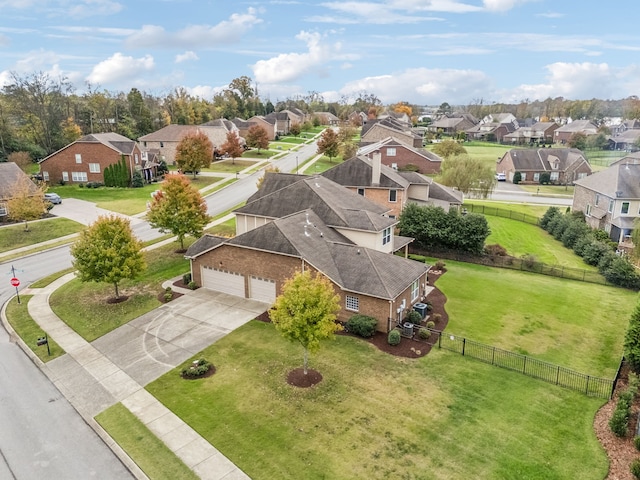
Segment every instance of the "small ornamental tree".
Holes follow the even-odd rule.
[[[177,236],[180,243],[180,248],[184,250],[184,238],[187,234],[196,237],[201,236],[203,230],[209,219],[207,212],[207,206],[199,191],[189,184],[189,180],[183,175],[169,175],[162,184],[162,189],[154,196],[147,214],[147,219],[152,227],[159,228],[162,233],[169,232]]]
[[[226,135],[226,139],[225,143],[221,147],[222,153],[227,155],[232,158],[232,164],[235,164],[235,158],[241,157],[244,151],[242,144],[238,135],[234,132],[228,132]]]
[[[252,125],[249,129],[247,133],[246,138],[247,146],[258,149],[258,156],[261,149],[267,149],[269,146],[269,140],[267,131],[263,127],[259,125]]]
[[[458,155],[462,155],[467,153],[466,149],[460,144],[454,140],[448,139],[434,145],[432,151],[441,157],[445,159]]]
[[[339,153],[340,142],[336,133],[332,128],[326,128],[323,132],[320,138],[317,143],[317,153],[325,155],[329,157],[330,163],[333,157],[336,157]]]
[[[343,328],[336,322],[336,313],[340,310],[339,297],[334,291],[330,281],[325,277],[318,275],[314,276],[308,271],[297,273],[284,284],[281,295],[277,297],[274,305],[269,312],[270,317],[277,330],[288,340],[300,343],[304,350],[303,370],[305,375],[307,374],[309,352],[315,352],[320,348],[320,340],[332,338],[335,332],[339,331]]]
[[[196,175],[199,170],[209,167],[213,158],[213,145],[205,133],[198,131],[186,135],[181,139],[176,148],[175,161],[176,165],[183,171],[189,171],[193,172],[193,178],[196,178]]]
[[[289,133],[295,137],[297,137],[301,134],[302,128],[300,124],[301,123],[292,123],[289,129]]]
[[[116,298],[119,298],[119,282],[124,279],[133,279],[147,267],[142,252],[142,242],[134,238],[129,221],[121,217],[112,215],[110,216],[102,216],[87,229],[82,232],[79,239],[71,246],[71,253],[74,258],[73,265],[77,271],[77,275],[82,282],[92,281],[110,283],[114,285]]]
[[[17,182],[10,187],[10,195],[6,203],[9,219],[19,222],[24,222],[24,231],[29,231],[28,222],[42,218],[45,213],[48,209],[49,204],[44,198],[46,187],[42,185],[37,185],[25,176],[20,176]]]
[[[454,155],[446,158],[442,165],[441,180],[442,184],[458,189],[466,195],[478,196],[486,199],[494,189],[496,180],[493,171],[481,161],[470,157],[467,155]]]

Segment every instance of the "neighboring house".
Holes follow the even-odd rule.
[[[253,116],[246,121],[250,125],[259,125],[265,130],[270,141],[275,140],[277,132],[276,127],[276,121],[275,117],[271,117],[267,118],[263,116]]]
[[[27,174],[25,174],[15,162],[0,162],[0,221],[3,221],[8,215],[7,201],[11,199],[15,194],[15,187],[24,183],[29,189],[30,196],[38,195],[40,191]]]
[[[554,142],[564,144],[568,142],[575,133],[581,133],[587,136],[598,134],[598,127],[589,120],[576,120],[561,126],[556,129],[554,133]]]
[[[207,136],[213,145],[214,151],[220,148],[226,141],[227,133],[233,132],[240,136],[239,129],[233,122],[226,120],[217,120],[204,125],[178,125],[174,124],[166,126],[157,131],[143,136],[138,139],[145,150],[154,150],[160,152],[160,160],[164,160],[167,164],[171,165],[175,163],[176,150],[179,143],[186,135],[201,132]]]
[[[469,114],[454,113],[452,114],[446,115],[439,118],[434,121],[427,127],[430,132],[437,133],[442,133],[446,135],[455,135],[459,132],[466,131],[470,129],[479,123],[476,118]]]
[[[367,121],[367,114],[363,112],[360,112],[354,111],[350,113],[348,117],[348,121],[353,125],[360,126],[364,125]]]
[[[553,143],[554,139],[554,133],[560,126],[554,122],[537,122],[532,125],[520,127],[513,132],[506,135],[502,138],[504,143],[510,143],[519,145],[528,144],[540,144]]]
[[[629,120],[616,119],[619,120],[615,123],[606,123],[609,129],[612,136],[617,136],[629,130],[635,130],[640,129],[640,120],[637,119]]]
[[[124,157],[130,176],[137,170],[142,172],[144,178],[150,176],[155,177],[155,171],[153,165],[143,163],[141,151],[136,142],[114,132],[92,134],[84,136],[41,160],[39,164],[41,177],[50,184],[68,183],[104,182],[104,168],[117,163]],[[152,169],[148,172],[144,172],[143,167]]]
[[[630,236],[634,226],[634,222],[640,215],[640,159],[636,156],[626,160],[622,159],[606,169],[575,182],[572,210],[583,212],[587,223],[592,227],[605,230],[613,241],[620,243],[630,243]]]
[[[185,254],[190,261],[192,278],[198,285],[217,291],[270,303],[281,293],[285,281],[301,270],[320,274],[329,279],[335,291],[340,297],[341,308],[337,318],[344,323],[354,314],[370,315],[378,320],[378,331],[387,332],[399,324],[414,303],[423,301],[427,292],[427,265],[358,244],[343,234],[345,230],[330,225],[311,207],[280,218],[275,218],[260,226],[242,233],[231,239],[225,239],[207,234],[194,243]]]
[[[638,151],[638,143],[640,139],[640,129],[627,129],[621,133],[616,136],[612,136],[608,137],[608,145],[611,150]]]
[[[502,142],[505,136],[513,132],[517,129],[517,124],[514,117],[514,122],[493,122],[481,123],[465,131],[467,140],[489,141],[494,142]]]
[[[413,203],[442,206],[447,212],[452,206],[460,206],[463,202],[463,197],[461,193],[437,184],[431,179],[414,172],[401,172],[382,164],[380,152],[374,152],[371,157],[357,156],[345,161],[322,173],[323,176],[384,207],[391,218],[398,218],[407,203]]]
[[[520,183],[539,183],[540,175],[545,172],[549,172],[551,184],[569,184],[592,173],[590,165],[581,151],[577,149],[561,148],[540,148],[538,149],[512,149],[505,153],[497,163],[496,172],[506,174],[507,180],[512,182],[516,172],[520,172],[521,176]]]
[[[317,117],[320,121],[321,125],[338,126],[340,122],[340,120],[337,116],[330,112],[313,112],[313,116]]]
[[[366,124],[362,127],[360,145],[363,146],[379,142],[389,137],[393,137],[397,141],[405,145],[416,148],[421,148],[423,145],[423,139],[422,135],[405,124],[390,116],[382,119],[368,120]]]
[[[380,151],[383,164],[400,171],[416,168],[418,173],[427,174],[435,174],[440,172],[443,159],[436,154],[423,148],[416,148],[406,144],[398,140],[394,137],[390,136],[379,141],[362,147],[358,150],[357,154],[371,157],[373,152]]]

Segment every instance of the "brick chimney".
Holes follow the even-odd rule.
[[[373,152],[372,161],[372,181],[371,179],[372,186],[380,185],[381,171],[381,153],[378,149],[377,151]]]

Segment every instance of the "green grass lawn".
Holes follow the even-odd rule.
[[[495,170],[496,164],[499,158],[500,158],[508,151],[513,148],[512,146],[486,142],[469,142],[461,144],[467,151],[468,155],[472,158],[480,160],[493,170]],[[435,144],[429,144],[426,149],[431,150]]]
[[[329,161],[329,157],[323,156],[312,164],[307,166],[301,165],[300,172],[309,175],[318,174],[323,172],[337,165],[342,162],[342,157],[335,157],[330,160]]]
[[[297,148],[299,144],[291,142],[288,142],[279,141],[275,142],[271,142],[268,148],[272,151],[277,151],[275,152],[284,151],[288,151],[293,150]]]
[[[509,254],[515,257],[520,257],[524,255],[534,255],[538,261],[551,265],[556,265],[592,271],[597,271],[596,267],[589,266],[577,255],[571,250],[565,247],[551,235],[540,227],[526,223],[496,216],[486,215],[485,217],[491,230],[491,234],[485,242],[486,245],[499,244],[505,248]]]
[[[183,480],[198,479],[199,477],[191,470],[157,437],[124,406],[118,403],[96,416],[96,420],[127,453],[142,470],[153,480],[170,480],[179,479]]]
[[[120,293],[129,297],[125,302],[111,304],[106,301],[115,294],[113,285],[104,283],[84,282],[75,279],[56,290],[50,297],[50,305],[56,314],[87,341],[92,341],[135,318],[162,305],[157,297],[162,291],[161,285],[163,281],[185,273],[189,271],[189,264],[182,254],[174,252],[179,248],[179,243],[172,243],[144,253],[148,266],[147,270],[135,281],[122,281],[120,285]],[[194,239],[186,238],[185,246],[189,245]]]
[[[28,223],[29,231],[25,232],[23,223],[0,228],[0,252],[5,252],[14,249],[32,245],[82,231],[85,227],[80,223],[64,218],[54,218],[41,221],[33,222]]]
[[[549,205],[545,205],[526,203],[509,203],[487,200],[469,199],[465,199],[464,205],[472,204],[477,205],[483,205],[488,207],[511,211],[541,218],[549,208]],[[567,207],[559,207],[564,210]]]
[[[48,337],[50,356],[48,353],[46,345],[40,346],[36,346],[36,340],[40,337],[45,336],[45,333],[33,319],[28,312],[28,303],[32,296],[23,294],[20,298],[21,302],[19,305],[15,297],[8,303],[6,312],[8,321],[15,331],[43,363],[67,353],[50,337]]]
[[[234,217],[222,223],[207,229],[206,233],[208,233],[219,236],[226,237],[231,237],[235,236],[236,230],[236,222]]]
[[[574,192],[574,186],[552,185],[519,185],[521,189],[528,192],[543,195],[552,195],[568,196],[572,197]]]
[[[592,430],[593,414],[604,402],[444,351],[435,351],[418,360],[399,359],[381,352],[364,341],[343,336],[325,344],[319,353],[311,357],[311,366],[321,372],[324,380],[315,387],[301,390],[286,384],[285,374],[302,363],[302,348],[282,339],[271,324],[252,321],[206,349],[201,355],[213,361],[217,370],[214,376],[196,381],[181,380],[177,368],[149,385],[147,389],[254,479],[464,479],[472,478],[553,479],[602,479],[607,473],[607,459]]]
[[[448,272],[438,280],[437,286],[447,297],[446,309],[449,315],[448,331],[477,341],[525,354],[590,375],[613,378],[621,358],[623,341],[629,317],[637,301],[637,293],[623,289],[510,270],[498,269],[472,264],[446,261]]]
[[[262,149],[259,151],[256,149],[247,150],[243,155],[243,158],[249,159],[253,159],[259,161],[270,158],[278,154],[278,152]]]
[[[296,137],[290,136],[286,136],[284,137],[280,137],[278,141],[279,142],[284,143],[299,144],[303,144],[308,140],[305,138]]]

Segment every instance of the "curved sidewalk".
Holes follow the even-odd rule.
[[[45,288],[29,288],[22,291],[23,295],[33,295],[28,304],[29,313],[45,332],[65,350],[66,354],[45,364],[39,361],[23,341],[19,343],[83,417],[114,450],[137,478],[148,478],[94,420],[94,416],[119,401],[159,438],[190,468],[201,478],[207,480],[242,480],[250,478],[196,432],[145,390],[143,385],[181,363],[203,348],[204,343],[212,343],[255,316],[265,305],[257,302],[247,304],[247,300],[229,296],[218,296],[213,292],[180,289],[185,295],[111,332],[92,343],[86,341],[55,315],[49,304],[49,296],[59,287],[74,278],[74,273],[63,276]],[[146,338],[155,334],[153,345],[163,342],[162,334],[168,335],[169,329],[175,337],[165,341],[155,353],[146,348],[142,349],[132,341],[124,344],[129,339]],[[200,319],[205,311],[210,311],[216,306],[227,321],[223,327]],[[173,332],[182,323],[185,331],[195,330],[198,340],[185,338],[184,333]],[[3,320],[13,339],[17,337],[3,316]],[[159,317],[167,317],[159,324]]]

